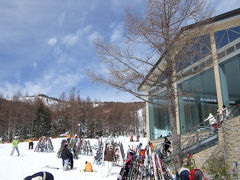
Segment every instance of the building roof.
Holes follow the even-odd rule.
[[[227,19],[235,16],[240,15],[240,8],[234,10],[215,16],[210,18],[197,23],[192,24],[187,26],[185,26],[181,28],[181,32],[191,29],[200,24],[205,25],[212,23],[213,23]],[[152,73],[162,60],[164,56],[164,54],[162,54],[162,55],[154,65],[149,72],[145,77],[141,83],[138,87],[138,89],[139,91]]]

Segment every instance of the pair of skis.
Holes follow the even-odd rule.
[[[157,179],[165,180],[163,169],[163,162],[161,158],[160,157],[160,152],[157,150],[151,150],[153,149],[149,146],[147,146],[147,158],[145,159],[143,168],[145,168],[144,174],[141,175],[141,180],[145,178],[150,180],[152,179],[159,180]]]

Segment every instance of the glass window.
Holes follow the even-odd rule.
[[[224,104],[228,105],[235,104],[240,102],[240,54],[236,56],[235,56],[224,62],[220,64],[219,68],[220,70],[221,85],[223,97],[224,101],[225,100]]]
[[[236,50],[240,49],[240,43],[239,43],[237,44],[236,45]]]
[[[181,129],[181,133],[187,132],[197,125],[202,122],[208,117],[209,113],[216,114],[217,112],[218,105],[217,104],[217,98],[215,82],[213,69],[211,67],[211,70],[203,72],[189,79],[182,83],[178,84],[179,100],[179,109]]]
[[[151,99],[154,103],[158,103],[160,105],[150,104],[149,105],[150,128],[150,139],[153,140],[158,139],[162,137],[167,136],[170,134],[170,126],[168,112],[168,104],[167,99],[163,100],[160,100],[155,97]]]
[[[234,46],[231,47],[226,50],[226,53],[229,54],[235,51],[235,50]]]
[[[186,44],[176,57],[177,61],[177,72],[179,72],[181,71],[185,68],[193,64],[199,60],[205,57],[210,54],[211,51],[210,38],[209,34],[208,34],[195,38],[190,42]]]
[[[215,33],[215,37],[216,45],[217,49],[219,49],[225,46],[229,43],[239,38],[240,38],[240,26],[236,26],[238,27],[235,27],[219,31],[215,32],[214,35]]]

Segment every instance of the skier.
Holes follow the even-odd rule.
[[[29,139],[28,143],[29,141],[29,149],[33,149],[33,144],[34,146],[33,141],[32,139]]]
[[[130,140],[130,142],[133,142],[133,135],[131,135]]]
[[[169,152],[171,155],[171,153],[169,149],[171,145],[171,143],[167,137],[164,137],[164,150],[167,156],[167,152]]]
[[[222,119],[221,123],[226,120],[230,117],[230,112],[224,104],[222,107],[222,111],[221,112],[222,116],[221,121]]]
[[[31,180],[35,179],[42,180],[54,180],[54,177],[51,173],[47,172],[38,172],[32,175],[33,176],[28,176],[23,179],[26,180]]]
[[[149,146],[151,147],[152,151],[156,148],[154,146],[149,140]]]
[[[217,122],[214,116],[210,113],[209,114],[209,115],[207,119],[205,119],[205,121],[209,121],[209,124],[212,126],[210,127],[213,132],[215,132],[215,125]]]
[[[68,148],[68,144],[67,142],[62,150],[61,157],[63,160],[63,171],[64,171],[68,170],[69,160],[70,158],[71,160],[71,153]]]
[[[116,158],[116,165],[118,166],[122,166],[123,164],[123,160],[122,155],[120,149],[120,147],[117,147],[116,150],[116,154],[115,152]]]
[[[86,161],[85,163],[85,167],[84,171],[87,172],[92,172],[93,170],[92,171],[92,166],[90,162]]]
[[[112,162],[114,157],[114,153],[113,149],[112,144],[110,144],[106,147],[108,148],[105,148],[104,157],[104,161],[106,169],[106,176],[112,175],[111,174],[112,166]]]
[[[17,152],[19,157],[20,155],[18,147],[19,141],[15,135],[13,142],[12,141],[13,148],[11,153],[11,157],[16,149]]]
[[[71,135],[69,134],[65,135],[67,136],[67,141],[69,145],[71,139]]]
[[[137,135],[137,139],[136,142],[139,142],[140,135]]]

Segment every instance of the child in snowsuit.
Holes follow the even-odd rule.
[[[18,147],[19,141],[15,136],[14,139],[12,143],[13,147],[11,154],[11,157],[16,149],[17,152],[19,157],[20,155]]]
[[[52,174],[48,172],[38,172],[32,175],[33,176],[28,176],[23,179],[26,180],[30,180],[34,179],[43,180],[54,180],[54,178]]]
[[[63,161],[63,171],[69,170],[68,169],[69,162],[69,158],[71,160],[72,160],[72,162],[70,160],[70,163],[72,163],[71,165],[71,170],[73,166],[73,164],[73,159],[72,159],[71,159],[72,155],[68,148],[68,144],[65,144],[63,149],[62,150],[61,157]]]
[[[90,162],[86,161],[85,166],[85,167],[84,171],[87,172],[92,172],[93,170],[92,171],[92,166]]]

